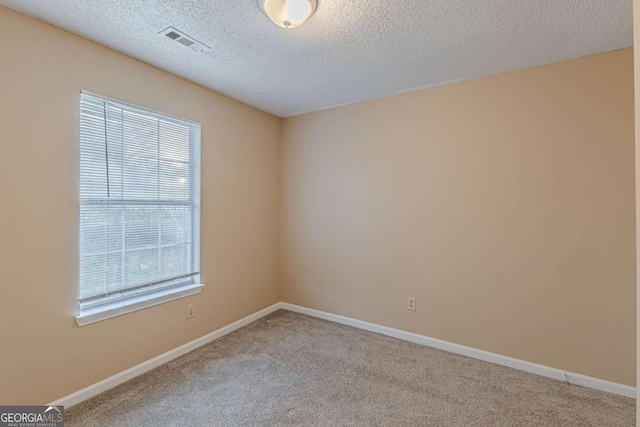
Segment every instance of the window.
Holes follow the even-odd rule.
[[[90,323],[158,303],[199,292],[203,288],[199,281],[200,165],[200,125],[90,94],[82,93],[80,117],[80,160],[79,307],[78,325]]]

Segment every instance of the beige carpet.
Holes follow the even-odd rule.
[[[180,358],[68,410],[66,426],[416,426],[620,426],[635,426],[635,404],[634,400],[564,383],[344,326],[281,310]]]

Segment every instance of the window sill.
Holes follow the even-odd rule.
[[[80,327],[143,309],[200,293],[205,285],[202,284],[190,284],[185,286],[130,298],[123,301],[119,301],[92,309],[84,310],[81,314],[76,317],[76,324]]]

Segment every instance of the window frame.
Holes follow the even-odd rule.
[[[77,308],[76,323],[82,326],[196,294],[201,293],[205,285],[201,282],[200,269],[200,230],[201,182],[200,170],[201,156],[201,125],[195,122],[83,90],[77,104],[80,111],[84,95],[104,101],[106,106],[107,102],[123,107],[127,110],[161,118],[173,123],[189,126],[189,137],[190,155],[194,156],[189,162],[190,185],[196,186],[190,189],[191,196],[188,200],[180,201],[174,200],[176,205],[190,206],[192,219],[191,228],[191,247],[193,268],[195,272],[179,276],[171,280],[158,280],[151,284],[143,284],[108,292],[102,295],[81,298],[80,279],[80,263],[78,267],[77,293],[76,291]],[[171,200],[143,200],[127,199],[122,195],[120,200],[107,197],[103,200],[84,199],[80,184],[77,188],[78,206],[78,264],[82,258],[80,243],[82,236],[80,210],[88,203],[109,206],[109,202],[116,205],[119,200],[125,205],[141,202],[150,206],[163,206],[172,204]],[[82,114],[78,113],[78,176],[80,177],[82,169],[81,160],[82,147],[81,128],[83,124]],[[182,277],[186,280],[163,286],[156,286],[163,282],[179,281]],[[84,299],[93,301],[80,302]]]

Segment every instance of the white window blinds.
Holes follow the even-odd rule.
[[[160,114],[82,92],[80,122],[80,194],[79,293],[80,311],[120,299],[194,283],[199,280],[200,165],[200,125]]]

